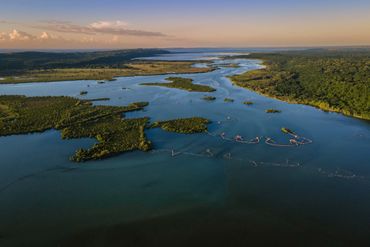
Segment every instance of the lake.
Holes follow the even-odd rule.
[[[35,134],[0,137],[0,246],[208,246],[240,246],[255,245],[274,246],[293,244],[300,246],[347,246],[354,243],[358,246],[370,246],[370,123],[334,113],[325,112],[309,106],[288,103],[265,97],[248,90],[234,86],[226,77],[261,67],[260,61],[243,59],[222,60],[220,56],[233,52],[228,50],[224,52],[207,52],[168,54],[158,57],[164,60],[192,60],[205,59],[221,67],[215,71],[200,74],[174,75],[193,79],[195,83],[210,85],[218,90],[213,93],[192,93],[175,89],[143,86],[139,83],[165,81],[166,75],[154,76],[120,77],[115,81],[99,84],[95,81],[73,81],[8,85],[0,85],[0,94],[18,94],[30,96],[58,96],[63,95],[82,98],[110,97],[110,101],[100,101],[95,104],[124,105],[139,101],[147,101],[151,104],[143,111],[125,114],[127,118],[149,116],[151,121],[198,116],[210,119],[209,134],[182,135],[155,129],[146,132],[154,147],[154,152],[130,152],[105,160],[88,162],[81,165],[68,161],[78,147],[88,147],[94,143],[92,139],[61,140],[59,132],[53,130]],[[312,144],[295,147],[276,147],[265,144],[265,138],[272,138],[278,143],[289,143],[289,137],[280,131],[284,126],[311,140]],[[245,144],[220,138],[221,132],[231,139],[238,134],[246,139],[262,138],[260,144]],[[201,98],[206,95],[216,96],[216,101],[208,102]],[[268,114],[264,111],[271,108],[281,110],[280,114]],[[223,63],[237,63],[239,68],[222,67]],[[233,98],[234,102],[224,102],[224,98]],[[243,101],[252,101],[254,105],[244,105]],[[89,91],[86,96],[79,95],[80,91]]]

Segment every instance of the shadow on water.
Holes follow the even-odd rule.
[[[169,215],[159,216],[144,220],[120,225],[98,227],[81,232],[61,241],[59,247],[91,247],[106,246],[115,247],[122,246],[133,247],[174,246],[179,247],[184,246],[218,246],[222,247],[229,246],[235,247],[256,246],[351,246],[352,242],[359,246],[365,246],[370,244],[370,239],[363,237],[359,238],[335,226],[329,226],[321,225],[314,219],[305,219],[298,222],[283,215],[271,214],[267,211],[261,213],[240,211],[234,208],[230,210],[226,209],[202,208]]]

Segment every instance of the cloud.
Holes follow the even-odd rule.
[[[122,21],[97,21],[85,26],[71,23],[72,22],[58,21],[45,21],[43,25],[31,26],[38,29],[48,30],[51,31],[69,33],[74,33],[92,35],[101,34],[122,35],[150,37],[166,37],[167,35],[160,32],[145,31],[141,30],[129,29],[127,23]]]
[[[39,36],[36,38],[43,41],[56,40],[66,40],[63,37],[48,33],[48,32],[43,31],[40,36]]]
[[[43,40],[48,40],[52,37],[46,32],[42,32],[41,36],[40,34],[40,39]]]
[[[83,34],[87,34],[91,35],[96,34],[91,28],[73,24],[69,22],[59,21],[45,21],[45,25],[40,25],[30,26],[37,29],[39,29],[53,31],[57,32],[72,33]]]
[[[120,41],[119,37],[116,35],[115,34],[112,38],[111,42],[115,43]]]
[[[36,37],[32,35],[25,32],[19,31],[15,29],[13,31],[8,34],[10,42],[11,41],[27,41],[35,39]]]
[[[38,36],[32,35],[28,33],[14,29],[10,32],[9,33],[1,32],[0,35],[0,41],[6,41],[15,42],[20,41],[18,42],[31,41],[41,41],[60,40],[64,40],[62,37],[53,35],[48,33],[44,31]]]
[[[4,41],[7,40],[8,36],[6,33],[2,32],[0,34],[0,41]]]
[[[115,22],[107,21],[97,21],[99,22],[94,22],[89,25],[91,27],[95,29],[115,28],[126,28],[128,27],[128,23],[121,21],[113,21]]]

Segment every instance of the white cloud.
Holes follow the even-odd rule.
[[[27,41],[35,39],[35,36],[32,35],[25,32],[19,31],[15,29],[13,31],[9,33],[9,40],[14,41]]]
[[[0,41],[4,41],[7,40],[8,36],[6,33],[2,32],[0,34]]]
[[[39,38],[42,40],[47,40],[51,38],[51,36],[46,32],[42,32],[42,33]]]
[[[117,20],[118,21],[100,21],[94,22],[88,25],[83,25],[75,24],[70,22],[62,21],[44,21],[42,25],[35,25],[31,26],[31,27],[43,30],[47,30],[62,33],[74,33],[91,35],[102,34],[106,34],[128,36],[154,37],[166,37],[167,35],[160,32],[147,31],[131,29],[127,28],[128,24],[125,22]]]
[[[38,35],[38,39],[43,41],[58,40],[66,40],[63,37],[49,33],[44,31],[44,33],[43,31],[39,37]]]
[[[39,36],[35,36],[31,34],[21,31],[15,29],[8,33],[4,32],[0,32],[0,41],[18,42],[29,41],[46,41],[59,40],[61,41],[66,40],[62,38],[62,37],[54,35],[44,31]]]
[[[128,23],[118,20],[116,21],[100,21],[91,23],[89,26],[97,30],[99,29],[114,28],[126,28],[128,25]]]

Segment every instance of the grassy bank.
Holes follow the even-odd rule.
[[[16,75],[2,77],[0,84],[11,84],[22,83],[43,82],[64,81],[83,80],[112,80],[116,77],[133,76],[159,75],[164,74],[175,74],[180,73],[184,74],[191,73],[202,73],[211,71],[213,69],[207,68],[194,68],[192,62],[168,61],[139,61],[126,64],[121,68],[64,68],[31,70],[23,72],[17,72]]]

